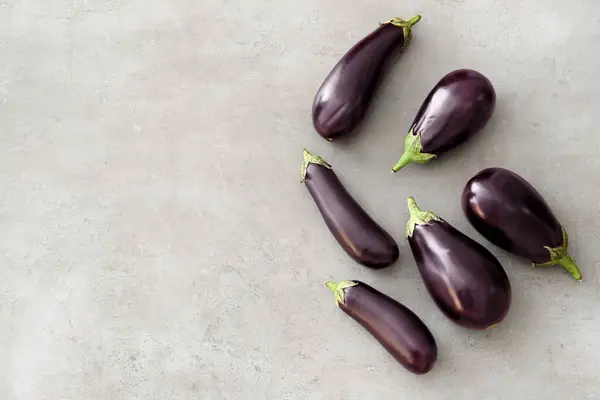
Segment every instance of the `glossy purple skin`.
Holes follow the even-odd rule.
[[[318,164],[310,164],[307,169],[305,183],[319,210],[326,224],[338,242],[350,257],[363,266],[375,269],[385,268],[395,263],[399,257],[399,248],[392,236],[373,220],[348,192],[333,170]]]
[[[394,49],[401,48],[405,43],[403,28],[389,23],[382,25],[351,48],[338,62],[323,82],[314,99],[312,112],[314,129],[324,138],[331,141],[352,131],[362,120],[381,81],[384,69]]]
[[[508,276],[499,262],[487,249],[444,221],[431,220],[427,225],[416,225],[412,237],[409,237],[409,244],[422,278],[429,293],[438,307],[450,320],[463,327],[478,330],[483,330],[501,322],[508,313],[511,302],[511,287]]]
[[[563,245],[562,227],[546,202],[535,188],[524,179],[512,171],[501,168],[488,168],[481,171],[468,181],[462,193],[462,205],[465,215],[478,232],[492,243],[505,250],[530,260],[535,263],[545,263],[550,261],[550,254],[544,246],[555,248]]]
[[[354,281],[357,285],[344,289],[345,303],[340,303],[339,307],[362,326],[402,365],[408,370],[419,375],[429,372],[433,367],[437,359],[438,350],[436,342],[432,333],[419,317],[412,311],[397,301],[372,287],[360,281]]]
[[[420,134],[421,152],[438,155],[456,147],[483,129],[489,121],[495,109],[496,97],[495,91],[489,79],[477,71],[466,69],[460,69],[449,73],[440,80],[430,92],[423,103],[414,120],[411,129],[414,134]]]

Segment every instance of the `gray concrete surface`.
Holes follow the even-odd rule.
[[[0,394],[1,400],[224,399],[428,399],[600,399],[600,281],[598,255],[600,208],[598,113],[600,109],[600,3],[588,0],[387,1],[307,0],[300,2],[260,0],[143,1],[139,0],[0,0]],[[583,270],[584,284],[575,283],[561,268],[536,269],[486,243],[501,260],[512,280],[515,301],[505,322],[493,330],[476,333],[456,327],[439,313],[426,293],[402,234],[407,217],[405,198],[411,195],[481,242],[460,211],[459,196],[465,180],[480,169],[492,165],[510,167],[531,181],[546,197],[572,237],[572,254]],[[321,140],[311,128],[310,109],[315,90],[337,59],[381,20],[423,14],[409,49],[392,69],[363,128],[351,139],[335,145]],[[428,166],[414,166],[395,176],[388,172],[401,152],[402,139],[425,94],[443,74],[460,67],[476,68],[490,77],[498,92],[498,109],[486,132],[446,158]],[[301,154],[305,146],[328,159],[357,199],[400,241],[401,261],[388,271],[370,272],[353,263],[334,242],[299,178]],[[361,328],[336,308],[325,280],[363,279],[403,302],[421,316],[439,340],[440,358],[432,373],[417,378],[403,369]]]

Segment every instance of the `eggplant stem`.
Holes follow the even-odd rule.
[[[547,266],[560,265],[566,270],[578,281],[582,281],[582,275],[578,267],[575,262],[568,253],[568,243],[569,245],[568,235],[565,229],[562,227],[563,241],[562,247],[551,248],[547,246],[544,246],[550,254],[550,261],[545,263],[534,264],[535,267],[542,266]]]
[[[422,17],[420,15],[416,15],[411,18],[407,20],[404,20],[398,17],[393,18],[386,23],[388,23],[403,29],[404,40],[405,46],[411,40],[412,36],[412,32],[411,28],[415,25],[420,21]]]
[[[425,164],[432,159],[436,157],[436,154],[422,153],[422,147],[419,134],[415,134],[412,128],[407,135],[405,139],[405,150],[403,154],[399,160],[393,168],[392,167],[392,172],[396,173],[397,172],[412,162],[420,164]]]
[[[339,304],[345,304],[345,296],[344,289],[355,286],[359,283],[351,281],[343,281],[338,283],[330,281],[326,282],[326,286],[333,292],[336,303],[339,307]]]
[[[407,223],[406,228],[406,238],[412,237],[414,230],[417,225],[424,225],[428,224],[432,220],[440,221],[441,220],[436,214],[431,211],[424,211],[420,210],[414,198],[410,196],[407,200],[410,217]]]
[[[308,166],[311,164],[316,164],[321,165],[331,170],[332,166],[320,156],[316,156],[311,153],[305,148],[303,152],[303,158],[304,156],[303,162],[301,166],[301,183],[305,182]]]
[[[557,261],[559,265],[560,265],[568,271],[576,280],[581,281],[582,279],[582,275],[578,267],[573,259],[568,255]]]
[[[395,173],[397,172],[412,162],[412,158],[411,155],[407,152],[405,152],[400,159],[392,169],[392,172]]]

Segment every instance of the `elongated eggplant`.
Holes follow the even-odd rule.
[[[406,47],[412,38],[411,28],[422,18],[418,15],[406,21],[396,18],[382,24],[375,30],[352,47],[338,62],[330,72],[317,92],[313,104],[312,116],[314,128],[321,136],[330,141],[334,140],[342,135],[352,131],[363,119],[373,98],[374,94],[380,85],[383,72],[394,49]]]
[[[503,168],[486,168],[478,173],[467,182],[462,194],[462,203],[463,211],[474,228],[492,243],[507,251],[530,260],[537,266],[562,265],[577,281],[582,279],[581,272],[568,252],[568,234],[559,222],[542,196],[530,183],[516,173]]]
[[[340,283],[330,282],[326,284],[332,291],[339,308],[365,328],[396,360],[408,370],[419,375],[429,372],[433,367],[437,359],[438,349],[433,335],[429,329],[413,311],[387,295],[360,281],[345,281]]]
[[[486,329],[500,323],[508,313],[511,302],[511,287],[508,276],[500,263],[494,255],[480,244],[464,234],[430,211],[421,211],[412,197],[407,200],[410,216],[406,229],[406,235],[421,276],[429,293],[440,310],[450,319],[459,325],[476,330]]]
[[[302,179],[315,202],[326,224],[335,238],[349,256],[361,265],[375,269],[380,269],[391,265],[396,262],[399,257],[399,249],[397,244],[388,232],[375,222],[348,192],[331,167],[323,158],[311,154],[308,150],[304,148],[304,159],[301,170]]]
[[[495,108],[496,98],[495,90],[489,79],[477,71],[466,69],[459,69],[449,73],[440,80],[429,93],[420,108],[405,139],[405,152],[391,171],[396,172],[412,162],[421,164],[425,164],[436,157],[458,146],[484,128],[491,118]]]

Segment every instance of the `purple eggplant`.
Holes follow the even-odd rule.
[[[344,312],[355,320],[363,327],[403,366],[408,370],[419,375],[429,372],[433,367],[437,359],[438,350],[436,342],[432,333],[419,317],[412,311],[394,299],[366,284],[359,281],[346,281],[338,283],[327,281],[327,286],[332,290],[337,304]]]
[[[568,252],[568,234],[559,222],[542,196],[531,184],[514,172],[501,168],[486,168],[478,173],[467,182],[462,194],[462,204],[463,210],[471,224],[490,242],[503,249],[533,262],[535,266],[561,265],[577,280],[582,280],[582,274]]]
[[[406,47],[412,37],[411,28],[422,18],[418,15],[406,21],[396,18],[382,24],[375,30],[356,44],[341,58],[328,75],[317,92],[313,104],[312,115],[314,128],[321,136],[330,141],[352,131],[363,119],[376,91],[380,85],[384,69],[395,49]]]
[[[405,139],[405,152],[391,171],[396,172],[412,162],[420,164],[424,164],[436,157],[458,146],[484,128],[491,118],[495,108],[496,98],[495,90],[489,79],[477,71],[466,69],[459,69],[449,73],[440,80],[429,93],[420,108]]]
[[[399,257],[399,249],[397,244],[390,234],[371,218],[367,213],[348,192],[331,167],[323,158],[311,154],[308,150],[304,148],[304,160],[301,170],[302,179],[316,204],[326,224],[335,238],[349,256],[361,265],[375,269],[380,269],[391,265],[396,262]]]
[[[451,320],[464,327],[480,330],[499,324],[508,313],[511,302],[511,287],[508,276],[500,263],[494,255],[480,244],[464,234],[430,211],[421,211],[412,197],[407,200],[410,216],[406,229],[406,235],[421,276],[429,293],[440,310]]]

